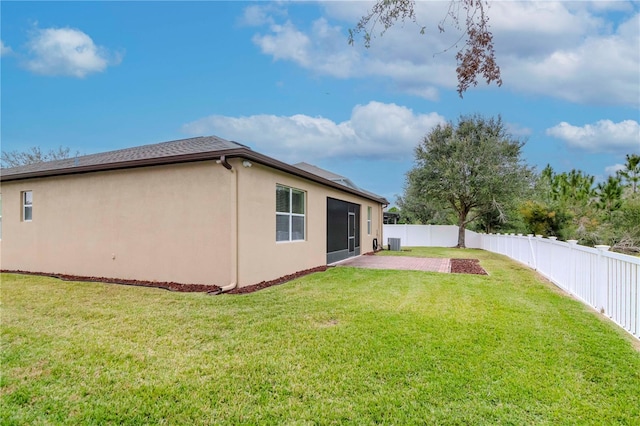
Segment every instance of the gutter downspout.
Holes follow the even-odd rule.
[[[227,162],[225,154],[224,156],[223,154],[218,161],[220,163],[228,170],[232,170],[234,168]]]
[[[224,156],[223,154],[217,162],[222,165],[233,174],[233,181],[234,181],[232,193],[232,201],[231,203],[233,207],[231,232],[232,238],[231,244],[232,260],[231,271],[232,281],[229,285],[222,287],[214,294],[221,294],[237,288],[238,284],[238,261],[239,259],[238,252],[238,181],[237,170],[233,170],[233,167],[227,162],[225,154]]]
[[[378,229],[380,233],[379,243],[379,247],[380,251],[382,251],[384,246],[384,209],[389,205],[387,204],[381,204],[380,208],[378,210]]]

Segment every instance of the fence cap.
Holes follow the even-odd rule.
[[[538,238],[542,238],[544,236],[540,234],[536,234],[537,239]]]
[[[576,245],[578,242],[578,240],[567,240],[567,244],[568,243],[572,245]]]
[[[599,250],[604,251],[608,251],[610,247],[609,245],[595,245],[594,247]]]
[[[554,240],[557,240],[558,237],[556,236],[549,236],[548,239],[556,241]]]

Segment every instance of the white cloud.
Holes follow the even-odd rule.
[[[290,60],[304,67],[309,67],[311,63],[309,55],[309,46],[311,43],[309,37],[302,32],[297,30],[291,22],[287,22],[283,25],[272,24],[270,28],[272,34],[263,36],[254,35],[253,40],[261,49],[263,53],[271,55],[276,60]]]
[[[0,40],[0,56],[3,56],[11,54],[13,52],[11,48],[7,44],[6,46],[2,40]]]
[[[273,15],[284,16],[288,15],[286,9],[282,8],[280,4],[274,2],[270,3],[254,4],[246,7],[238,21],[240,25],[249,26],[254,26],[271,25],[275,23]]]
[[[516,123],[506,123],[506,128],[509,134],[516,137],[523,137],[530,136],[533,132],[534,131],[530,128],[521,126],[520,124]]]
[[[275,24],[270,25],[270,34],[256,34],[253,38],[253,43],[260,47],[262,53],[270,55],[276,60],[289,60],[304,68],[313,70],[320,73],[340,78],[350,77],[353,73],[353,65],[358,59],[358,51],[351,49],[346,49],[346,40],[339,27],[331,27],[323,17],[313,22],[309,35],[305,34],[289,21],[281,25]]]
[[[455,35],[446,34],[442,37],[422,37],[416,40],[419,35],[419,28],[413,24],[410,32],[405,28],[391,28],[382,38],[377,38],[370,49],[365,49],[360,41],[353,46],[348,46],[346,29],[329,21],[332,16],[339,15],[344,16],[345,8],[350,11],[348,15],[362,15],[370,5],[362,2],[322,3],[331,13],[312,22],[308,29],[301,28],[288,21],[280,25],[274,24],[270,25],[268,32],[254,35],[253,41],[263,53],[271,55],[275,60],[289,60],[304,68],[320,74],[341,78],[380,77],[391,77],[393,86],[398,90],[435,101],[439,97],[434,83],[455,87],[455,77],[452,73],[455,66],[452,54],[432,57],[442,52],[456,40]],[[441,4],[432,2],[433,7],[443,8]],[[416,7],[422,10],[424,6],[418,2]],[[349,25],[357,20],[349,20]]]
[[[37,29],[32,35],[28,43],[29,57],[25,65],[32,72],[44,75],[61,75],[82,78],[89,74],[104,71],[108,65],[117,65],[121,60],[121,55],[117,53],[112,53],[103,47],[95,45],[91,37],[78,29],[66,28],[57,28]]]
[[[233,117],[214,115],[185,124],[182,130],[191,135],[212,134],[249,144],[258,151],[289,162],[308,161],[313,159],[349,156],[363,158],[394,158],[403,159],[412,158],[414,148],[425,134],[437,125],[445,123],[445,118],[436,113],[417,114],[408,108],[394,104],[386,104],[373,101],[365,105],[356,105],[353,109],[350,119],[340,123],[321,117],[315,117],[299,114],[290,116],[258,115],[243,117]]]
[[[633,11],[634,6],[632,1],[610,0],[596,0],[598,1],[580,2],[576,2],[574,6],[585,6],[596,11]]]
[[[432,86],[424,86],[412,87],[409,84],[403,91],[409,94],[429,100],[434,101],[439,100],[439,93],[436,87]]]
[[[612,3],[594,6],[558,1],[492,2],[488,12],[495,41],[497,59],[502,71],[504,89],[558,98],[578,103],[639,106],[640,88],[637,77],[640,70],[640,16],[626,5]],[[376,33],[370,49],[365,49],[361,40],[351,47],[346,43],[347,31],[372,5],[368,2],[321,2],[324,15],[307,26],[289,21],[279,25],[271,22],[269,30],[253,37],[254,42],[265,53],[277,60],[289,60],[313,72],[340,78],[381,77],[387,79],[395,90],[437,101],[439,89],[453,90],[457,84],[455,54],[461,33],[446,25],[445,32],[439,34],[438,25],[447,15],[448,2],[416,2],[416,25],[410,22],[392,27],[381,37]],[[606,12],[612,10],[623,15],[620,22],[610,20]],[[423,24],[427,33],[421,36],[418,31]]]
[[[491,30],[494,34],[494,39],[497,53],[500,58],[506,55],[514,55],[519,58],[537,58],[546,56],[560,49],[571,48],[579,44],[584,35],[598,29],[601,24],[600,20],[584,11],[573,11],[569,9],[570,5],[561,2],[547,1],[538,1],[524,2],[494,2],[489,10]]]
[[[640,152],[640,126],[638,122],[633,120],[626,120],[616,123],[610,120],[601,120],[593,124],[588,124],[581,127],[574,126],[566,122],[562,122],[546,131],[548,135],[561,139],[571,146],[593,152],[617,152],[621,153],[636,152]]]
[[[576,103],[603,104],[623,104],[637,107],[640,101],[640,85],[637,80],[640,69],[640,15],[635,15],[618,27],[615,33],[606,35],[586,35],[581,42],[570,47],[558,49],[541,58],[529,57],[516,59],[512,56],[506,60],[504,81],[509,81],[518,89],[525,92],[550,95]]]
[[[618,171],[626,169],[624,168],[626,167],[622,164],[617,163],[617,164],[611,166],[607,166],[605,169],[605,173],[606,172],[608,176],[615,176]]]

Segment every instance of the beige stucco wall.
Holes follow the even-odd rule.
[[[362,253],[371,252],[373,237],[382,243],[382,206],[378,203],[255,163],[250,167],[243,167],[241,159],[233,159],[231,171],[212,161],[83,174],[3,183],[1,189],[3,205],[3,232],[1,244],[0,265],[2,269],[87,276],[228,286],[235,283],[245,286],[271,280],[326,264],[326,199],[331,197],[360,205],[360,248]],[[275,196],[277,183],[306,191],[305,241],[275,242],[276,217]],[[33,222],[21,221],[21,191],[33,190]],[[367,209],[372,206],[372,233],[367,235]]]
[[[381,204],[334,189],[254,163],[251,168],[245,168],[239,163],[234,163],[238,177],[239,211],[238,245],[239,255],[239,281],[241,286],[248,285],[271,280],[300,271],[326,265],[326,222],[327,196],[360,205],[360,247],[362,253],[371,252],[373,237],[382,242],[382,208]],[[284,242],[276,242],[276,201],[275,196],[277,183],[283,185],[306,191],[306,235],[304,241]],[[372,206],[372,235],[367,234],[367,206]]]
[[[3,183],[1,190],[3,201],[3,227],[1,261],[1,269],[139,280],[225,285],[235,280],[231,248],[235,243],[230,211],[236,197],[232,190],[232,177],[220,164],[205,162],[63,176]],[[21,221],[21,191],[33,190],[33,221]]]

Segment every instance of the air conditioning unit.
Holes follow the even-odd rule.
[[[389,249],[392,251],[401,251],[401,239],[399,238],[388,238]]]

